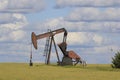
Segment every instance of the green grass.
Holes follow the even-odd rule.
[[[86,66],[88,67],[83,67],[79,65],[75,66],[58,66],[53,64],[53,65],[36,64],[33,65],[33,67],[30,67],[29,64],[23,63],[0,63],[0,80],[120,80],[120,69],[115,69],[111,68],[111,67],[109,64],[105,65],[99,64],[90,64]]]

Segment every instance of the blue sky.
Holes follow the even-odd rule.
[[[78,54],[88,63],[96,63],[98,64],[111,63],[111,59],[118,50],[119,52],[120,46],[120,36],[119,38],[120,30],[120,0],[111,0],[107,1],[103,0],[30,0],[32,1],[26,0],[0,0],[0,62],[29,62],[30,49],[31,37],[31,32],[35,32],[36,34],[40,34],[46,32],[48,28],[49,29],[54,30],[54,29],[65,28],[68,32],[68,39],[67,37],[68,49],[66,50],[73,50]],[[45,39],[42,39],[38,41],[38,50],[32,49],[33,51],[33,62],[44,62],[44,58],[43,55],[45,43]],[[61,39],[63,34],[59,34],[55,36],[56,43],[59,43],[63,40]],[[51,58],[51,62],[56,62],[56,57],[54,49],[52,52]],[[58,51],[61,58],[62,54],[58,47]]]

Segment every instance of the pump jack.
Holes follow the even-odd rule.
[[[33,32],[32,31],[31,38],[32,42],[35,49],[38,49],[37,44],[37,40],[40,39],[48,37],[50,38],[50,43],[48,55],[47,60],[47,64],[50,64],[50,57],[51,53],[52,43],[54,44],[55,49],[58,61],[58,65],[73,65],[73,62],[75,62],[74,65],[78,64],[78,62],[82,63],[82,61],[79,55],[78,55],[73,51],[66,51],[67,47],[66,38],[67,40],[67,34],[68,34],[66,29],[65,28],[61,28],[61,29],[54,30],[49,32],[37,35]],[[64,32],[63,41],[59,44],[58,45],[58,46],[62,52],[63,54],[63,56],[62,61],[60,61],[57,49],[56,43],[54,39],[54,36],[57,34],[61,33]],[[73,58],[75,61],[72,61]]]

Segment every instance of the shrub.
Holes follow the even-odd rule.
[[[112,59],[112,67],[115,68],[120,68],[120,51],[119,53],[118,51]]]

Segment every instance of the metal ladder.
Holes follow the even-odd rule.
[[[43,56],[45,56],[45,64],[47,64],[48,54],[49,50],[50,38],[49,36],[48,38],[47,36],[46,41],[44,52]],[[48,29],[48,33],[49,32],[52,30]]]

